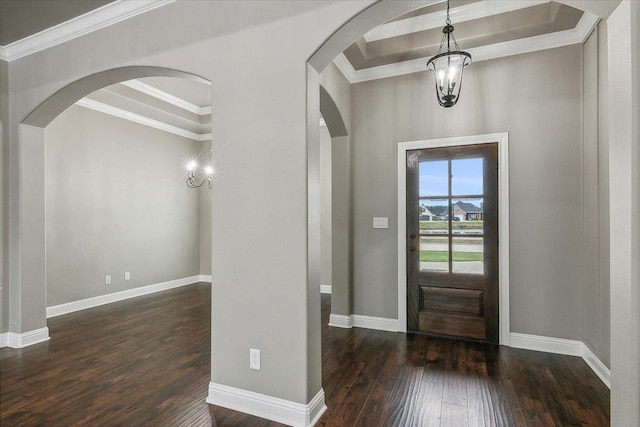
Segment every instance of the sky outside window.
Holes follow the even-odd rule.
[[[452,161],[452,191],[453,195],[479,195],[483,194],[483,159],[478,158],[472,159],[461,159]],[[419,197],[438,196],[448,196],[448,161],[429,161],[419,163],[419,178],[420,182],[419,189]]]

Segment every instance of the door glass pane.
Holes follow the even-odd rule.
[[[448,208],[449,204],[448,199],[427,200],[423,199],[419,201],[420,217],[420,234],[444,234],[448,233]]]
[[[483,195],[483,158],[473,158],[471,159],[466,159],[452,160],[452,195]]]
[[[425,271],[434,271],[449,272],[449,248],[448,237],[440,236],[428,236],[420,235],[420,270]]]
[[[484,274],[484,239],[481,237],[463,236],[465,237],[453,237],[452,247],[453,253],[452,271],[455,273],[478,274]]]
[[[448,185],[448,161],[429,161],[427,162],[419,162],[419,197],[432,196],[448,196],[449,192]]]
[[[483,208],[483,198],[465,199],[454,199],[452,201],[453,213],[452,228],[454,234],[477,235],[483,233],[483,221],[484,217]]]

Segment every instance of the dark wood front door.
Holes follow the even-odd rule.
[[[407,330],[498,343],[498,177],[497,144],[481,144],[407,151]]]

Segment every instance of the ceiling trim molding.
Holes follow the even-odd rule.
[[[138,80],[121,81],[121,84],[137,91],[153,97],[162,101],[173,105],[187,111],[191,112],[200,116],[209,115],[213,112],[211,106],[201,107],[191,103],[181,98],[156,88],[155,87]]]
[[[444,10],[387,23],[375,28],[364,35],[366,41],[371,42],[437,28],[442,28],[446,18],[446,11]],[[451,20],[456,23],[464,22],[536,6],[550,2],[550,0],[520,0],[511,2],[501,1],[483,1],[453,8],[450,11]]]
[[[117,117],[146,126],[197,141],[205,141],[211,139],[211,133],[205,134],[199,134],[140,115],[97,101],[88,98],[84,98],[74,103],[76,105]]]
[[[585,12],[574,29],[567,30],[499,43],[466,50],[472,55],[473,62],[478,62],[510,56],[583,43],[595,27],[600,18],[595,15]],[[333,61],[350,83],[356,83],[426,71],[426,65],[428,57],[415,59],[392,64],[355,70],[344,54],[341,54]]]
[[[344,53],[340,53],[333,61],[336,66],[350,83],[356,83],[357,77],[357,73],[351,63],[346,57]]]
[[[49,48],[92,32],[174,2],[177,0],[142,0],[130,1],[116,0],[116,1],[84,14],[4,46],[0,46],[0,60],[11,61]]]

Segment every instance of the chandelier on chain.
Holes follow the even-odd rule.
[[[445,27],[442,29],[443,35],[438,52],[427,63],[427,69],[434,73],[437,99],[439,103],[442,107],[449,108],[456,104],[459,98],[462,81],[463,69],[471,63],[471,55],[467,52],[461,51],[457,43],[453,34],[454,28],[451,24],[449,13],[449,0],[447,0],[447,15]],[[446,52],[442,52],[445,45],[446,41]]]

